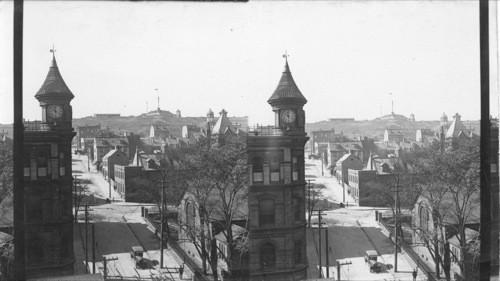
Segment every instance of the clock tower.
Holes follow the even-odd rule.
[[[24,149],[23,153],[24,177],[24,194],[25,208],[24,212],[25,238],[25,272],[28,279],[33,278],[68,275],[72,275],[75,262],[73,248],[72,175],[71,142],[75,134],[72,127],[72,111],[70,103],[74,96],[65,83],[59,71],[54,54],[53,55],[52,62],[45,81],[35,96],[42,109],[42,121],[24,122]]]
[[[248,206],[249,210],[249,239],[250,243],[249,252],[249,274],[251,280],[307,280],[306,236],[305,199],[304,145],[309,139],[305,132],[305,114],[303,107],[307,101],[302,94],[295,83],[286,59],[284,71],[276,89],[267,102],[271,105],[275,116],[275,126],[261,127],[249,132],[247,139],[247,152],[250,169]]]
[[[272,107],[275,114],[275,127],[285,130],[287,135],[305,135],[305,114],[303,107],[307,102],[307,101],[298,88],[291,74],[287,59],[286,61],[284,69],[280,80],[276,89],[273,94],[268,100],[268,102]]]

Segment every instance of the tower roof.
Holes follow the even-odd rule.
[[[220,117],[217,122],[212,129],[211,133],[214,134],[224,134],[229,131],[235,134],[236,134],[236,130],[230,121],[227,116],[227,112],[223,108],[220,113]]]
[[[462,132],[467,133],[467,129],[460,119],[461,116],[457,113],[454,117],[455,118],[451,125],[446,133],[445,139],[446,138],[453,138],[459,136],[460,133]]]
[[[268,99],[268,103],[272,105],[274,103],[278,101],[296,102],[304,104],[308,102],[307,101],[298,88],[292,76],[287,60],[282,75],[277,87],[272,96]]]
[[[53,59],[49,71],[43,84],[34,97],[38,98],[42,96],[50,94],[54,94],[62,97],[71,98],[71,100],[74,96],[70,90],[65,83],[59,71],[53,50],[51,50],[53,54]]]

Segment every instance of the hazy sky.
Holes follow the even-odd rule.
[[[204,116],[210,107],[216,114],[224,107],[230,116],[249,116],[251,124],[273,123],[273,114],[267,101],[277,86],[284,64],[283,54],[287,49],[293,78],[308,101],[305,107],[307,123],[333,118],[372,119],[391,112],[391,93],[394,100],[394,112],[408,116],[413,112],[417,120],[438,120],[444,111],[450,117],[459,111],[463,120],[476,120],[480,118],[479,18],[478,1],[316,1],[310,2],[286,1],[231,3],[157,2],[114,2],[25,1],[24,32],[24,115],[27,120],[41,119],[41,111],[34,96],[44,81],[51,62],[50,48],[55,45],[57,61],[64,80],[75,96],[72,102],[74,117],[78,118],[98,113],[120,113],[124,115],[138,115],[146,111],[146,101],[150,110],[157,107],[155,89],[159,88],[161,108],[173,112],[180,108],[183,116]],[[12,2],[1,1],[0,6],[0,71],[0,123],[12,122]]]

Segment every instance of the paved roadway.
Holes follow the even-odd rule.
[[[103,272],[102,256],[119,259],[107,262],[108,279],[131,280],[168,280],[180,280],[179,275],[174,269],[178,268],[183,261],[170,249],[164,251],[164,268],[159,270],[160,252],[159,240],[154,234],[154,230],[150,229],[141,216],[141,204],[127,203],[115,199],[115,204],[106,204],[104,199],[109,196],[109,188],[106,181],[92,167],[89,174],[85,156],[75,156],[73,160],[73,172],[83,178],[93,179],[93,183],[89,188],[90,192],[98,199],[99,205],[90,207],[89,220],[95,224],[96,251],[96,267],[98,271]],[[131,246],[142,246],[146,252],[144,256],[148,261],[149,269],[137,269],[134,262],[130,256]],[[92,261],[91,240],[91,228],[89,224],[88,229],[88,259]],[[85,240],[85,230],[84,223],[79,224],[82,239]],[[183,278],[190,279],[191,271],[186,266]],[[83,212],[79,212],[79,218],[81,223],[83,218]],[[89,262],[89,268],[92,269],[92,262]],[[77,251],[83,254],[84,251]],[[78,246],[83,247],[80,243]]]
[[[326,216],[323,216],[323,221],[328,229],[329,243],[331,249],[329,253],[330,277],[337,278],[336,261],[345,262],[352,262],[352,264],[341,267],[341,280],[413,280],[412,271],[416,267],[405,254],[398,254],[398,272],[394,272],[394,246],[392,242],[382,231],[375,219],[374,208],[366,207],[358,207],[351,203],[355,202],[346,194],[346,201],[350,202],[350,208],[338,208],[325,212]],[[327,188],[326,195],[329,201],[337,203],[342,202],[342,187],[330,175],[321,176],[321,167],[317,165],[319,161],[306,160],[306,175],[318,183],[323,183]],[[380,255],[379,260],[383,265],[381,273],[371,273],[364,261],[364,256],[366,250],[376,250]],[[311,266],[316,267],[319,263],[319,255],[310,253],[310,248],[308,244],[308,259]],[[326,249],[325,230],[322,230],[322,264],[326,265],[325,247]],[[314,240],[309,239],[308,243],[314,242],[315,251],[318,251],[318,229],[312,229]],[[309,270],[309,278],[317,278],[318,270]],[[424,275],[420,271],[416,280],[426,280]],[[327,276],[325,268],[322,275]],[[313,223],[317,223],[317,219],[313,219]],[[380,208],[376,210],[384,210]]]

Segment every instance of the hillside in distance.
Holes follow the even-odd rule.
[[[199,126],[204,127],[206,123],[206,117],[177,117],[173,115],[169,116],[153,116],[139,115],[141,116],[97,117],[90,116],[77,119],[73,119],[73,127],[75,128],[80,126],[101,124],[101,128],[104,129],[108,128],[112,131],[118,132],[121,131],[127,131],[144,136],[149,136],[149,132],[151,125],[155,122],[165,124],[168,128],[173,136],[180,137],[183,126],[195,124]]]
[[[379,140],[383,140],[384,132],[387,125],[396,123],[402,127],[402,132],[407,140],[411,141],[415,141],[415,137],[417,129],[422,129],[429,128],[434,131],[439,131],[440,125],[440,121],[400,121],[396,122],[375,120],[370,121],[366,120],[360,121],[322,121],[314,123],[306,123],[306,131],[310,137],[313,131],[335,129],[336,134],[342,133],[348,137],[359,136],[374,138]],[[479,128],[480,128],[480,124],[479,120],[476,121],[462,120],[462,123],[468,128],[473,128],[476,134],[480,135]],[[453,120],[452,120],[448,122],[449,126]]]

